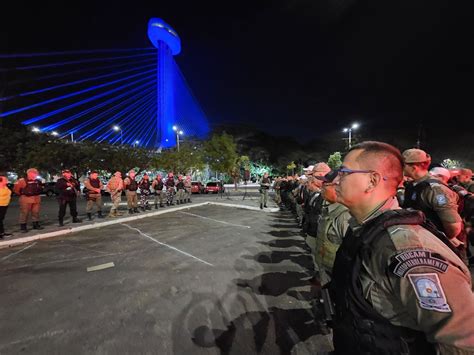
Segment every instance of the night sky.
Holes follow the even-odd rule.
[[[15,1],[15,5],[2,5],[2,18],[0,22],[0,52],[7,53],[88,49],[150,47],[146,31],[149,17],[161,17],[173,27],[181,37],[183,50],[176,60],[213,126],[224,123],[245,123],[275,135],[290,135],[303,141],[338,132],[355,119],[362,124],[361,135],[375,138],[388,132],[415,140],[421,124],[424,136],[433,144],[438,141],[457,141],[458,137],[473,134],[473,50],[473,1],[468,1],[292,0],[276,1],[154,1],[155,6],[141,1],[113,2],[100,1],[88,2]]]

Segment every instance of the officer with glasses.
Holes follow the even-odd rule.
[[[336,354],[429,354],[446,353],[469,354],[474,352],[474,297],[471,287],[471,277],[470,272],[455,252],[446,237],[425,220],[424,215],[420,211],[400,209],[395,195],[398,187],[403,178],[403,159],[398,149],[386,143],[367,141],[352,147],[344,159],[343,165],[334,181],[338,201],[347,207],[352,217],[349,221],[349,228],[336,254],[330,291],[335,307],[333,340]]]

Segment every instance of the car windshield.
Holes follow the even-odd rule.
[[[198,185],[201,183],[197,182],[192,182],[192,185]]]
[[[210,182],[208,183],[207,184],[208,187],[213,187],[217,186],[217,183],[213,182]]]

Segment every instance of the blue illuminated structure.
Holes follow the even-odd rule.
[[[73,133],[76,141],[89,140],[114,144],[130,144],[156,148],[166,148],[176,145],[176,136],[172,127],[177,124],[186,136],[203,138],[210,132],[207,118],[193,95],[173,57],[181,52],[181,42],[176,32],[161,19],[153,18],[148,22],[148,36],[154,47],[150,48],[87,50],[65,52],[6,54],[0,54],[0,75],[8,80],[6,90],[0,93],[0,118],[21,120],[22,124],[39,126],[42,132],[59,132],[59,137],[66,137]],[[122,128],[120,136],[111,129],[115,124]]]

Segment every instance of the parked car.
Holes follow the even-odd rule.
[[[225,189],[221,182],[208,182],[206,185],[204,192],[206,193],[206,194],[210,192],[213,193],[225,192]]]
[[[43,194],[44,194],[49,197],[53,196],[58,194],[56,189],[55,187],[56,183],[54,182],[45,182],[43,186]]]
[[[192,186],[191,189],[191,193],[195,193],[200,194],[204,193],[205,188],[203,183],[199,181],[193,181],[191,182]]]

